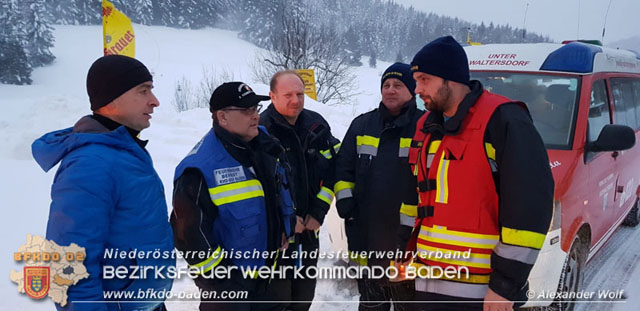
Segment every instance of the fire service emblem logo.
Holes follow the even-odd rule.
[[[27,295],[32,298],[36,299],[40,299],[46,297],[50,287],[50,267],[24,267],[24,289]]]

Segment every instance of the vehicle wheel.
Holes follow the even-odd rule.
[[[583,241],[578,234],[574,240],[568,255],[563,266],[557,292],[561,297],[571,293],[575,293],[582,288],[584,268],[586,255],[585,248],[586,241]],[[575,306],[575,298],[571,299],[556,299],[552,305],[555,310],[564,311],[572,311]]]
[[[634,207],[630,210],[622,224],[623,225],[633,227],[637,226],[640,222],[640,214],[639,207],[640,201],[636,199],[636,203]]]

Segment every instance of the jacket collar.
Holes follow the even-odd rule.
[[[393,120],[392,122],[395,127],[403,127],[407,125],[412,121],[412,117],[417,109],[415,96],[412,99],[405,103],[403,108],[400,114],[396,117],[391,116],[388,110],[384,104],[380,101],[379,107],[380,115],[380,119],[383,124],[387,123],[389,119]]]
[[[241,153],[245,156],[249,156],[254,152],[259,150],[275,157],[280,156],[284,150],[276,139],[267,133],[264,127],[260,126],[259,129],[258,136],[247,143],[238,136],[233,134],[216,124],[213,127],[215,133],[226,148],[232,149],[235,151],[228,150],[235,154]]]
[[[303,109],[297,119],[295,125],[291,125],[280,113],[279,114],[272,103],[261,115],[261,124],[263,124],[273,133],[272,126],[287,130],[292,131],[297,135],[303,145],[303,148],[314,143],[316,139],[324,137],[330,131],[330,127],[322,118],[316,117],[316,115],[307,109]]]
[[[144,148],[140,148],[125,127],[121,126],[112,131],[90,116],[84,116],[72,127],[48,133],[36,140],[32,145],[32,152],[35,160],[46,172],[53,167],[72,151],[85,146],[95,144],[109,146],[116,149],[131,153],[145,162],[151,162],[151,158]]]
[[[289,128],[294,130],[302,126],[306,118],[307,110],[303,109],[299,115],[294,125],[291,125],[275,108],[274,104],[271,103],[260,117],[264,117],[264,122],[269,128],[273,124],[277,125],[284,128]]]
[[[90,117],[97,121],[103,128],[96,128],[95,130],[104,132],[111,131],[115,130],[123,125],[109,118],[94,112]],[[145,148],[149,140],[141,140],[139,137],[140,131],[138,131],[126,126],[124,126],[127,131],[138,145],[139,145],[143,148]],[[74,127],[74,131],[81,132],[81,127],[76,128],[77,124]],[[104,128],[104,131],[101,129]]]

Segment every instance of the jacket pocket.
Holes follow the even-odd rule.
[[[229,204],[231,205],[226,207],[233,218],[233,222],[228,227],[230,235],[228,242],[229,247],[237,249],[241,248],[245,246],[254,244],[259,237],[261,232],[260,223],[266,216],[261,210],[265,205],[254,202],[249,202],[256,199],[252,199],[250,200],[245,200]]]
[[[436,203],[443,203],[442,207],[439,212],[446,214],[446,219],[456,219],[447,226],[453,229],[474,229],[478,228],[479,222],[479,206],[483,202],[477,202],[478,198],[473,188],[468,185],[477,182],[484,182],[479,180],[469,182],[469,164],[475,159],[467,158],[470,154],[464,154],[467,147],[467,142],[460,140],[454,140],[447,145],[441,160],[438,166],[437,179]],[[438,213],[437,209],[434,213]]]

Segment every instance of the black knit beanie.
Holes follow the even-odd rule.
[[[140,84],[148,81],[152,81],[152,76],[144,64],[133,58],[121,55],[108,55],[100,58],[95,61],[90,68],[87,75],[87,92],[89,96],[91,105],[91,110],[94,111],[108,104],[132,88]]]
[[[421,72],[436,76],[446,80],[452,81],[468,85],[470,80],[469,75],[469,68],[468,59],[464,50],[460,44],[452,36],[445,36],[434,40],[423,47],[414,57],[411,63],[411,68],[412,72]]]
[[[395,78],[401,81],[409,90],[412,95],[415,95],[414,90],[415,92],[416,83],[412,76],[412,72],[409,65],[404,63],[396,62],[387,68],[383,74],[381,80],[381,87],[387,79],[391,78]]]

